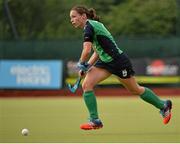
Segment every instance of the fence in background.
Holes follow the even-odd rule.
[[[117,39],[117,42],[120,48],[127,53],[132,60],[133,65],[136,72],[138,82],[148,84],[148,83],[153,84],[159,84],[168,83],[173,84],[180,85],[180,58],[179,60],[180,54],[180,38],[175,37],[173,38],[161,39],[163,38],[155,39],[150,38],[148,39],[139,39],[141,38],[127,39],[125,38]],[[52,73],[56,80],[60,79],[61,82],[56,82],[61,85],[56,86],[56,88],[60,88],[65,86],[64,80],[73,84],[77,76],[73,74],[74,66],[70,65],[74,62],[78,61],[82,48],[82,40],[60,40],[58,41],[0,41],[0,59],[3,60],[20,60],[24,61],[33,60],[34,62],[38,60],[52,60],[63,61],[62,70],[56,70],[56,74]],[[2,69],[3,71],[6,65],[2,66],[2,61],[0,63],[1,64],[0,69],[1,89],[6,82],[2,73]],[[102,84],[116,84],[117,82],[113,76]],[[53,69],[55,68],[60,69],[53,65]],[[28,85],[27,88],[34,88]],[[61,73],[64,74],[61,79]],[[72,66],[69,70],[69,66]],[[10,88],[16,88],[11,86]]]
[[[61,40],[57,41],[0,41],[0,59],[52,59],[73,60],[78,60],[82,47],[82,40]],[[117,39],[117,42],[120,48],[127,53],[130,57],[131,58],[159,58],[176,57],[180,57],[180,38],[176,37],[172,37],[174,38],[167,38],[161,39],[163,38],[155,39],[150,38],[148,39],[142,39],[138,38],[134,39],[124,39],[126,38]]]

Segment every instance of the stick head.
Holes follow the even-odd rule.
[[[68,89],[73,93],[75,93],[76,89],[74,89],[74,88],[71,84],[67,84]]]
[[[78,78],[76,82],[73,86],[71,84],[67,84],[69,90],[73,93],[75,93],[79,86],[81,81],[81,78]]]

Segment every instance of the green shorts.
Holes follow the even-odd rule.
[[[112,61],[107,63],[104,62],[99,59],[94,66],[96,67],[105,69],[112,74],[116,75],[121,78],[124,79],[129,78],[135,74],[135,73],[133,69],[132,65],[129,58],[128,57],[125,53],[123,53],[119,55],[119,57]]]

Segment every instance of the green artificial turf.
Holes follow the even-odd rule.
[[[98,130],[86,131],[80,130],[79,125],[87,121],[87,110],[82,98],[52,98],[0,98],[0,143],[14,142],[15,143],[48,143],[107,143],[136,142],[140,143],[151,142],[161,142],[163,143],[180,142],[180,97],[171,97],[173,104],[172,119],[168,125],[164,125],[159,114],[159,110],[149,104],[146,103],[139,98],[132,97],[128,98],[122,97],[97,97],[99,111],[100,117],[104,123],[104,127]],[[30,131],[28,136],[22,136],[21,130],[26,127]]]

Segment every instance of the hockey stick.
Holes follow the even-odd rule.
[[[68,84],[67,85],[68,89],[73,93],[75,93],[79,86],[81,81],[81,77],[78,77],[78,78],[75,83],[74,85]]]

